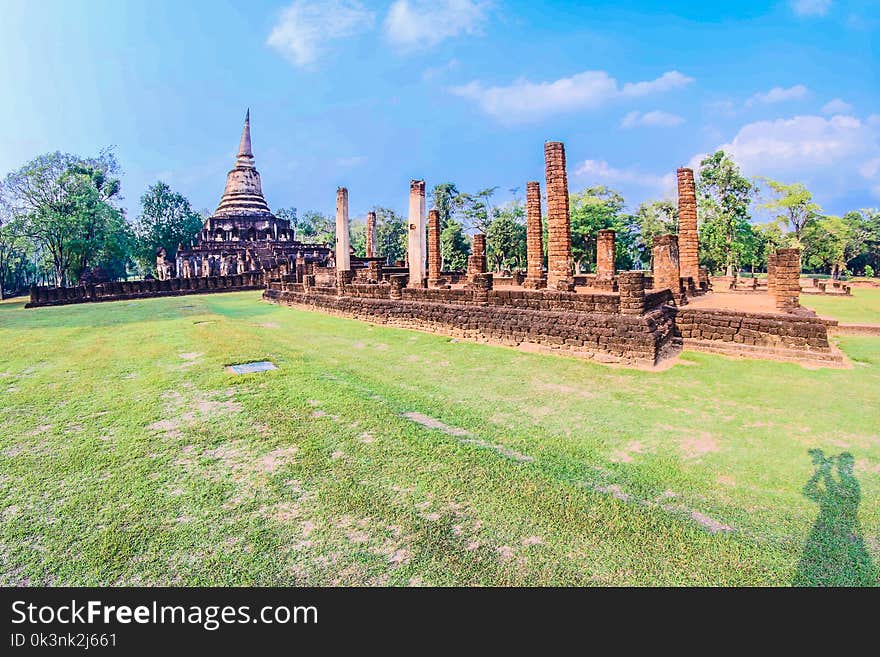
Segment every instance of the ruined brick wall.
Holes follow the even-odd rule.
[[[801,262],[800,261],[800,249],[777,249],[774,262],[774,279],[772,291],[777,309],[784,312],[793,312],[799,308]]]
[[[310,292],[304,292],[302,286],[292,285],[290,290],[267,289],[263,297],[269,301],[335,313],[367,321],[515,345],[527,343],[547,348],[571,350],[574,354],[610,361],[654,363],[669,345],[673,328],[668,316],[660,310],[641,315],[622,315],[614,313],[558,311],[511,307],[495,304],[497,291],[489,291],[487,303],[475,301],[480,294],[480,290],[413,289],[405,288],[400,291],[402,297],[385,299],[335,295],[335,290],[311,288]],[[470,292],[469,300],[462,293]]]
[[[468,280],[472,280],[474,275],[486,272],[487,267],[486,252],[486,235],[478,233],[473,236],[472,255],[468,257],[467,274]]]
[[[598,280],[609,280],[613,278],[615,274],[615,231],[610,229],[604,229],[597,232],[597,263],[596,276]]]
[[[773,294],[773,290],[775,283],[776,253],[775,251],[768,254],[768,260],[767,271],[768,275],[767,282],[767,289],[768,293]]]
[[[367,214],[365,234],[366,242],[365,256],[368,258],[376,257],[376,243],[375,239],[376,217],[376,213],[370,210]]]
[[[30,290],[30,301],[26,304],[26,308],[96,302],[139,299],[157,297],[260,289],[264,287],[266,279],[263,272],[252,272],[238,275],[156,280],[122,281],[66,288],[52,288],[34,285]]]
[[[755,352],[766,351],[772,353],[794,352],[802,356],[825,360],[837,357],[831,352],[827,331],[827,322],[816,317],[762,313],[745,313],[726,310],[685,308],[672,309],[677,333],[684,341],[684,348],[697,348],[701,345],[723,347],[720,351],[734,351]]]
[[[441,230],[439,211],[435,209],[431,209],[428,214],[427,235],[428,265],[428,285],[433,287],[443,283],[441,272],[442,264],[440,241]]]
[[[548,261],[547,286],[553,289],[568,290],[573,289],[573,263],[571,249],[570,217],[565,152],[563,142],[545,142],[545,167],[548,214]]]
[[[546,286],[546,276],[543,270],[543,228],[540,193],[540,184],[536,181],[527,182],[526,196],[527,214],[527,277],[523,283],[524,287],[531,289],[539,289]]]
[[[677,236],[667,234],[655,236],[653,240],[652,254],[653,258],[653,269],[654,287],[659,288],[668,288],[677,298],[681,292],[681,278],[679,246]]]
[[[700,281],[698,242],[698,228],[697,207],[694,174],[693,170],[689,168],[680,168],[677,170],[679,223],[678,237],[680,256],[680,275],[684,278],[690,277],[696,282]]]

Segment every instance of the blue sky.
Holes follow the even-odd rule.
[[[780,0],[765,2],[695,3],[691,1],[552,2],[455,0],[325,1],[176,2],[1,0],[3,23],[0,49],[0,175],[40,153],[55,150],[89,154],[114,144],[124,171],[123,190],[130,217],[137,214],[139,196],[159,178],[190,198],[196,209],[215,209],[234,156],[246,107],[250,107],[255,157],[269,205],[333,212],[336,186],[348,186],[354,217],[376,204],[406,210],[409,178],[456,182],[463,191],[498,185],[500,203],[529,180],[543,180],[543,141],[566,142],[571,189],[602,183],[622,191],[630,207],[672,193],[674,170],[721,146],[731,151],[747,173],[807,183],[828,213],[880,205],[880,77],[877,46],[880,12],[877,0]]]

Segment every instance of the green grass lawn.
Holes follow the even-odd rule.
[[[880,288],[852,288],[852,297],[839,296],[805,295],[800,296],[801,304],[814,310],[820,315],[830,317],[844,323],[859,323],[880,324]]]
[[[842,337],[839,344],[853,361],[852,369],[808,369],[789,363],[736,360],[702,353],[684,353],[679,364],[661,373],[614,368],[561,356],[527,353],[274,306],[249,292],[23,310],[22,301],[0,303],[0,584],[380,585],[707,584],[876,583],[880,546],[880,338]],[[829,483],[811,486],[811,449],[853,454],[854,471],[828,472]],[[277,363],[278,371],[235,376],[224,365],[265,359]]]

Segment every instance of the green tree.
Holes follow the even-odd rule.
[[[462,225],[453,219],[450,219],[441,233],[440,240],[441,254],[444,271],[464,271],[467,267],[467,259],[471,252],[470,245],[468,240],[464,232]]]
[[[615,190],[599,185],[570,195],[570,205],[572,252],[576,271],[592,270],[596,262],[596,243],[598,230],[611,229],[616,230],[615,251],[615,260],[619,269],[628,269],[632,267],[634,238],[631,219],[623,211],[625,203],[623,196]]]
[[[179,244],[189,244],[196,236],[203,226],[203,217],[192,209],[190,202],[181,194],[173,191],[166,183],[159,181],[147,188],[140,200],[141,212],[135,223],[135,239],[134,258],[141,272],[155,274],[155,261],[157,248],[164,247],[169,257],[173,257]]]
[[[299,223],[297,208],[293,207],[286,208],[280,208],[273,211],[273,214],[279,219],[288,221],[290,226],[294,231],[295,239],[299,239],[298,231]]]
[[[658,235],[678,233],[678,213],[677,208],[672,202],[664,200],[642,202],[629,221],[629,232],[634,235],[633,246],[641,264],[648,264],[652,262],[653,239]]]
[[[495,270],[499,271],[506,266],[515,267],[523,267],[526,260],[526,240],[525,209],[521,203],[513,202],[502,208],[495,208],[493,219],[487,228],[486,236],[487,260],[493,263]]]
[[[821,216],[821,208],[813,200],[812,193],[801,183],[786,184],[766,178],[760,178],[776,197],[762,203],[760,207],[777,213],[776,218],[786,222],[790,227],[793,233],[796,246],[802,246],[802,239],[803,233],[808,224]]]
[[[298,220],[297,229],[298,239],[304,243],[317,244],[335,244],[335,219],[316,211],[309,210],[303,213]]]
[[[482,233],[486,234],[491,223],[495,216],[494,209],[491,200],[498,188],[496,186],[480,190],[474,194],[461,193],[456,198],[454,204],[465,225]]]
[[[756,190],[754,185],[744,176],[733,160],[721,150],[701,160],[697,190],[702,219],[700,245],[705,255],[705,263],[713,269],[723,266],[728,276],[733,274],[734,267],[740,263],[743,249],[743,240],[749,238],[749,207]]]
[[[434,208],[438,211],[439,215],[441,231],[445,229],[453,217],[459,204],[458,200],[460,193],[455,183],[447,182],[438,184],[432,189],[432,193]]]
[[[115,232],[125,226],[121,211],[114,204],[119,197],[120,185],[117,177],[119,166],[111,149],[104,149],[97,157],[86,158],[58,152],[39,156],[5,178],[4,185],[6,198],[14,215],[22,217],[23,234],[50,260],[54,280],[57,285],[65,285],[91,266],[107,246],[106,242],[114,237]]]
[[[374,207],[373,210],[376,214],[376,241],[377,255],[385,257],[388,264],[392,266],[395,261],[404,261],[407,250],[408,228],[405,220],[392,209],[381,207]]]

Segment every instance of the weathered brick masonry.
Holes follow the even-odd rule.
[[[692,278],[696,284],[701,280],[699,262],[696,193],[693,169],[683,167],[677,170],[678,192],[679,227],[678,235],[679,245],[681,278]]]
[[[442,262],[440,240],[441,230],[439,212],[433,208],[428,214],[427,233],[428,267],[428,285],[432,287],[436,287],[444,282],[441,273]]]
[[[543,270],[543,229],[540,190],[540,182],[530,180],[527,184],[526,194],[527,216],[527,276],[522,285],[528,289],[538,289],[546,287],[546,276]]]
[[[376,247],[375,234],[376,218],[376,214],[373,210],[367,213],[365,236],[366,240],[365,257],[370,258],[375,257]]]
[[[613,361],[655,363],[671,346],[673,326],[668,314],[662,306],[648,307],[643,287],[640,295],[636,289],[640,276],[625,285],[630,294],[625,297],[627,313],[620,313],[621,296],[616,294],[580,294],[555,291],[491,290],[491,274],[478,274],[473,289],[410,289],[392,279],[392,285],[350,285],[341,297],[333,287],[313,287],[308,290],[299,284],[272,283],[263,296],[273,302],[323,310],[373,322],[508,344],[530,343],[548,348],[569,350],[578,354]],[[652,295],[655,303],[661,304],[664,297]]]
[[[788,314],[750,313],[722,310],[684,307],[671,310],[675,324],[677,336],[683,339],[685,348],[738,353],[746,355],[768,355],[820,360],[840,360],[839,354],[830,348],[827,332],[829,322],[815,317]]]
[[[608,281],[614,278],[615,272],[615,240],[616,234],[614,230],[608,229],[598,230],[597,239],[597,258],[596,279],[602,281]]]
[[[567,182],[566,161],[564,145],[560,142],[545,142],[545,169],[548,212],[548,262],[547,287],[567,291],[573,289],[573,264],[571,248],[569,197]]]
[[[468,257],[467,266],[467,279],[472,282],[474,275],[486,272],[487,265],[486,252],[486,234],[478,233],[473,236],[472,255]]]
[[[53,288],[33,286],[30,291],[30,301],[26,304],[26,308],[94,302],[128,300],[155,297],[262,289],[265,285],[263,272],[252,272],[238,275],[189,278],[175,278],[164,280],[144,280],[125,282],[111,282],[93,285],[64,288]]]
[[[799,308],[800,282],[800,276],[801,266],[799,249],[777,249],[774,260],[773,286],[772,291],[777,309],[784,312],[793,312]]]

